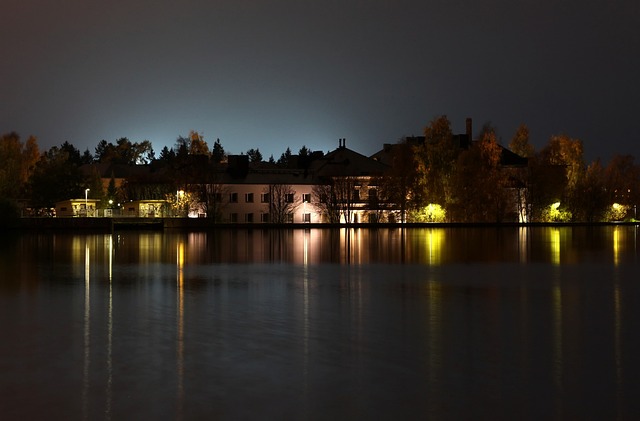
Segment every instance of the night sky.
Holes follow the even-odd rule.
[[[101,139],[114,142],[122,136],[134,141],[151,140],[156,153],[193,129],[201,132],[210,145],[219,137],[227,153],[240,153],[255,147],[277,159],[289,145],[294,153],[304,144],[312,150],[333,150],[341,137],[347,139],[347,146],[368,156],[407,135],[420,135],[431,119],[446,113],[456,132],[464,132],[465,117],[472,117],[476,131],[488,120],[496,126],[503,144],[507,145],[520,122],[528,124],[535,147],[542,148],[552,134],[564,133],[584,141],[587,160],[601,157],[605,162],[615,153],[638,155],[640,140],[640,2],[636,0],[199,0],[173,1],[161,0],[1,0],[0,132],[16,131],[24,138],[35,134],[43,150],[68,140],[82,151],[94,148]]]

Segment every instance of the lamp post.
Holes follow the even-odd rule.
[[[88,192],[91,190],[87,188],[86,190],[85,188],[85,216],[88,216]]]

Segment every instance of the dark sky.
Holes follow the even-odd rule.
[[[82,150],[93,149],[101,139],[112,141],[124,136],[133,141],[151,140],[156,153],[193,129],[202,133],[210,145],[218,137],[228,153],[241,153],[254,146],[277,159],[288,145],[295,152],[302,146],[325,151],[336,148],[339,138],[347,138],[347,146],[368,155],[406,135],[419,135],[432,118],[445,113],[451,119],[455,133],[464,131],[464,118],[473,117],[475,130],[491,120],[506,146],[520,123],[528,124],[535,147],[540,149],[552,134],[564,133],[584,141],[587,160],[600,157],[607,161],[614,152],[636,154],[640,140],[640,6],[639,0],[185,0],[1,0],[0,131],[37,136],[42,149],[68,141]]]

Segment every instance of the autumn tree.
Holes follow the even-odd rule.
[[[607,194],[607,200],[609,205],[616,203],[625,207],[629,211],[640,203],[640,166],[634,163],[634,157],[630,155],[615,155],[610,161],[605,170],[605,187]]]
[[[605,187],[605,172],[599,160],[597,160],[589,165],[586,169],[583,176],[577,182],[574,188],[575,190],[572,201],[574,216],[574,220],[585,222],[599,222],[604,220],[608,206],[607,199],[607,193]]]
[[[554,167],[563,169],[562,177],[557,181],[562,189],[561,197],[558,198],[561,204],[561,209],[565,210],[575,218],[574,213],[579,210],[575,207],[580,201],[577,196],[579,193],[576,187],[581,178],[584,176],[585,168],[583,154],[583,144],[580,140],[571,138],[565,135],[557,135],[551,137],[548,143],[540,152],[538,159],[540,164],[548,169]]]
[[[454,144],[450,120],[445,116],[441,116],[431,121],[424,131],[425,137],[425,144],[413,146],[416,157],[415,163],[419,183],[421,188],[416,190],[414,198],[415,206],[421,206],[429,203],[446,204],[451,196],[451,185],[457,159],[460,149]]]
[[[482,133],[480,139],[470,148],[460,153],[456,165],[452,183],[451,203],[449,208],[451,215],[456,221],[469,222],[502,222],[506,215],[511,204],[506,193],[507,181],[500,168],[501,148],[497,142],[495,130],[487,127]]]
[[[414,162],[415,155],[414,150],[415,146],[409,143],[405,139],[390,148],[390,168],[380,180],[380,195],[382,200],[394,204],[399,210],[400,215],[399,219],[402,223],[407,221],[407,213],[411,210],[416,209],[420,203],[424,202],[424,190],[420,187],[424,186],[424,179],[422,186],[420,183],[420,177],[425,175],[417,171],[417,166]]]
[[[197,131],[191,130],[189,134],[189,154],[194,155],[204,155],[208,156],[210,153],[209,148],[203,136],[199,133]]]
[[[533,145],[530,144],[529,139],[529,129],[525,124],[521,124],[516,131],[509,145],[509,149],[513,152],[522,157],[529,158],[533,157],[535,152]]]

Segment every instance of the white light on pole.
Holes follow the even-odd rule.
[[[86,190],[85,188],[85,216],[88,216],[88,192],[91,190],[87,188]]]

